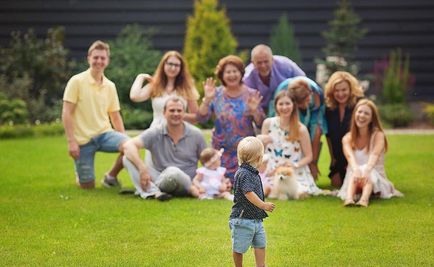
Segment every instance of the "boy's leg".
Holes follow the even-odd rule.
[[[255,248],[254,250],[256,265],[256,267],[265,267],[265,248]]]
[[[242,267],[243,265],[242,266],[243,260],[243,254],[235,252],[233,252],[234,265],[237,267]]]
[[[254,220],[255,228],[255,233],[252,244],[254,248],[256,266],[265,266],[265,255],[266,239],[265,230],[263,226],[262,221],[258,220]]]
[[[84,145],[80,146],[80,154],[78,159],[74,161],[76,174],[78,178],[78,183],[81,189],[93,189],[95,186],[94,163],[95,154],[97,149],[93,141],[91,141]]]
[[[122,160],[123,154],[122,152],[121,154],[119,154],[117,158],[109,172],[107,174],[111,176],[112,177],[116,177],[123,168]]]
[[[117,178],[118,174],[123,168],[122,160],[123,154],[123,145],[129,138],[128,136],[122,133],[114,131],[110,131],[102,134],[94,138],[97,143],[99,147],[98,151],[109,152],[120,152],[111,169],[105,174],[103,182],[108,186],[114,186],[119,185]],[[107,179],[111,179],[108,182]]]

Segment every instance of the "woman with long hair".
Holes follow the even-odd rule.
[[[271,177],[278,166],[288,166],[294,169],[293,175],[295,175],[298,186],[298,192],[302,194],[305,193],[312,195],[317,195],[324,192],[317,187],[308,166],[312,159],[312,148],[308,130],[306,126],[299,121],[297,105],[291,92],[285,90],[278,93],[274,100],[274,104],[276,112],[276,116],[264,120],[261,134],[261,138],[265,145],[265,152],[269,157],[268,169]]]
[[[346,175],[343,185],[337,195],[344,200],[344,206],[358,205],[366,208],[369,204],[369,199],[373,193],[380,198],[390,198],[394,196],[403,196],[403,194],[394,188],[393,184],[387,179],[384,166],[384,155],[387,150],[388,144],[383,128],[380,121],[377,108],[373,102],[364,98],[358,102],[355,106],[351,121],[350,132],[345,135],[343,139],[343,150],[348,163]]]
[[[150,127],[161,125],[164,121],[163,108],[166,101],[170,96],[175,95],[182,97],[187,103],[188,112],[186,115],[185,120],[192,123],[196,121],[196,113],[198,109],[197,99],[200,97],[194,85],[194,83],[182,55],[176,51],[168,51],[163,56],[153,76],[145,73],[142,73],[137,76],[130,90],[130,99],[134,102],[143,102],[149,99],[152,99],[153,116],[153,120]],[[144,86],[143,85],[145,81],[149,82]]]
[[[307,128],[309,132],[312,148],[312,162],[308,165],[315,180],[316,180],[319,174],[318,163],[321,147],[321,135],[328,133],[327,125],[325,119],[325,108],[324,95],[321,87],[312,80],[303,76],[299,76],[290,78],[282,82],[276,90],[275,97],[280,91],[287,90],[291,92],[292,98],[298,109],[299,119]],[[274,108],[270,101],[269,116],[274,116]]]

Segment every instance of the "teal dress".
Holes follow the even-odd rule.
[[[268,117],[275,117],[274,99],[279,92],[287,89],[290,83],[300,79],[305,80],[309,85],[313,93],[319,95],[320,101],[319,107],[316,107],[314,101],[314,97],[310,97],[310,102],[306,110],[298,110],[300,122],[301,122],[306,126],[309,131],[311,140],[312,140],[315,132],[315,129],[319,126],[323,134],[328,134],[328,129],[325,117],[325,103],[324,94],[322,88],[312,80],[306,77],[302,76],[298,76],[293,78],[289,78],[282,82],[277,88],[274,94],[273,100],[269,104],[269,110]]]

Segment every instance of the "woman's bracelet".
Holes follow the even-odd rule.
[[[207,101],[206,97],[203,97],[202,99],[202,103],[203,103],[208,106],[211,102],[212,100],[211,101]]]

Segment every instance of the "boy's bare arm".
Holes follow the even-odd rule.
[[[245,195],[248,200],[253,204],[259,208],[266,211],[272,212],[274,209],[275,208],[275,204],[271,202],[265,202],[260,199],[257,195],[257,194],[251,191],[252,192],[247,192]]]

